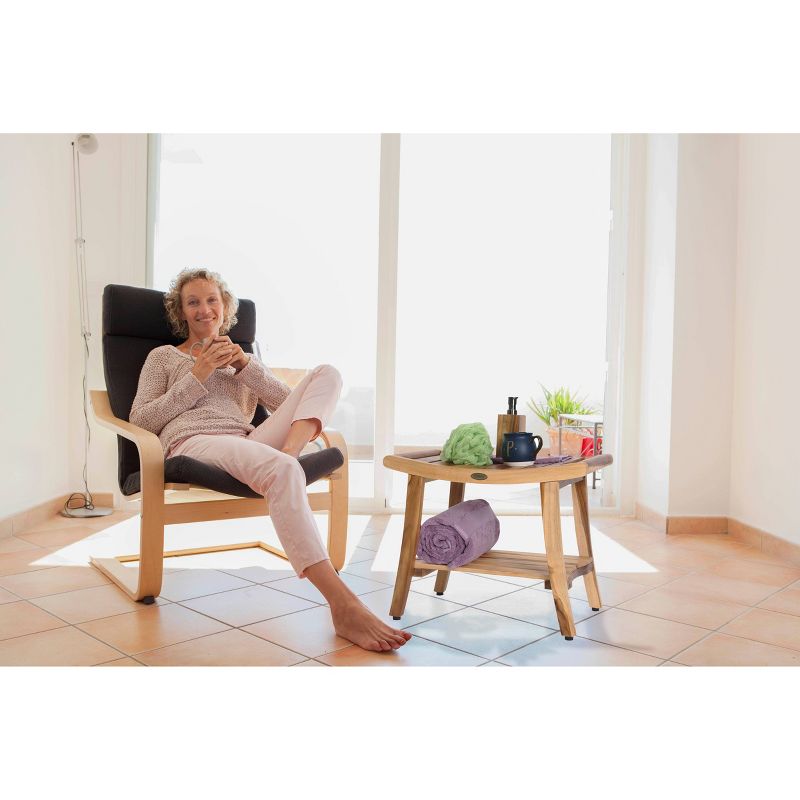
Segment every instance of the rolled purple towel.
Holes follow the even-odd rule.
[[[476,499],[458,503],[445,511],[425,521],[421,526],[417,550],[417,558],[433,564],[441,564],[454,568],[467,564],[490,550],[499,539],[499,521],[486,500]]]

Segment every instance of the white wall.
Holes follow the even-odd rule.
[[[674,299],[673,351],[668,515],[673,516],[727,516],[729,504],[729,476],[733,382],[733,342],[736,254],[738,135],[680,135],[679,148]]]
[[[797,320],[800,315],[800,135],[741,135],[739,173],[738,259],[736,284],[734,394],[732,430],[730,517],[800,545],[800,507],[797,502],[800,485],[800,448],[796,440],[797,421],[794,407],[800,397]]]
[[[0,519],[70,491],[69,404],[68,400],[69,366],[65,345],[70,323],[70,277],[73,261],[70,138],[62,135],[20,135],[0,134],[0,273],[3,279],[3,300],[6,353],[0,405]]]
[[[10,377],[4,378],[0,415],[2,482],[0,519],[58,496],[83,490],[84,435],[82,405],[83,354],[80,333],[74,247],[71,141],[69,134],[0,136],[0,268],[3,274],[9,333],[24,333],[23,347],[12,347],[9,357]],[[82,159],[84,215],[92,336],[88,388],[103,388],[100,298],[104,284],[111,282],[145,285],[146,135],[99,135],[99,151]],[[116,491],[116,437],[92,423],[92,441],[88,475],[91,492]]]

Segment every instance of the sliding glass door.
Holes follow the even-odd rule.
[[[541,387],[569,386],[599,410],[604,400],[611,136],[576,135],[403,135],[400,140],[399,192],[392,183],[393,201],[399,203],[396,260],[390,258],[392,291],[378,293],[379,216],[381,143],[380,135],[161,135],[152,162],[152,285],[162,290],[183,266],[205,266],[220,271],[236,294],[256,301],[261,358],[272,368],[310,368],[320,363],[334,363],[344,378],[342,398],[330,426],[341,430],[349,446],[352,511],[403,507],[405,476],[382,481],[381,445],[375,461],[375,429],[394,431],[393,446],[441,447],[452,429],[464,422],[482,421],[494,440],[497,414],[505,411],[508,396],[519,396],[518,411],[528,416],[528,430],[545,435],[545,428],[525,402],[541,396]],[[492,496],[498,510],[530,511],[539,500],[519,487],[496,487]],[[378,320],[396,317],[395,352],[377,352]],[[394,362],[394,398],[382,393],[376,402],[376,374]],[[446,506],[447,488],[431,482],[426,490],[426,509]]]

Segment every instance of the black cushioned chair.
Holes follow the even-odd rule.
[[[286,559],[284,552],[261,541],[164,552],[164,526],[170,524],[269,515],[268,501],[225,471],[183,455],[166,459],[158,436],[128,422],[142,367],[151,349],[166,344],[180,345],[181,340],[174,337],[165,316],[162,291],[119,285],[107,285],[103,295],[103,361],[107,391],[91,390],[91,403],[97,422],[118,434],[118,482],[123,495],[128,499],[141,499],[140,554],[92,559],[92,563],[137,601],[152,603],[161,590],[164,557],[255,547],[259,547]],[[326,448],[299,457],[308,485],[322,479],[328,480],[328,491],[308,493],[311,510],[329,512],[327,549],[334,568],[340,570],[344,563],[348,514],[348,466],[346,445],[340,432],[325,428],[319,436]],[[240,298],[237,323],[227,335],[247,352],[252,354],[255,337],[255,304]],[[269,415],[259,404],[251,424],[258,425]],[[123,566],[131,561],[140,561],[138,569]],[[272,369],[279,378],[281,371]]]

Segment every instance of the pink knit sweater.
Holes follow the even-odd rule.
[[[187,437],[199,434],[217,434],[246,435],[255,429],[251,421],[259,401],[272,413],[290,393],[290,388],[272,374],[269,369],[252,354],[247,366],[237,373],[232,366],[215,370],[203,384],[192,373],[193,359],[170,344],[154,348],[149,354],[141,371],[138,386],[129,417],[131,423],[157,434],[167,456],[171,447]]]

